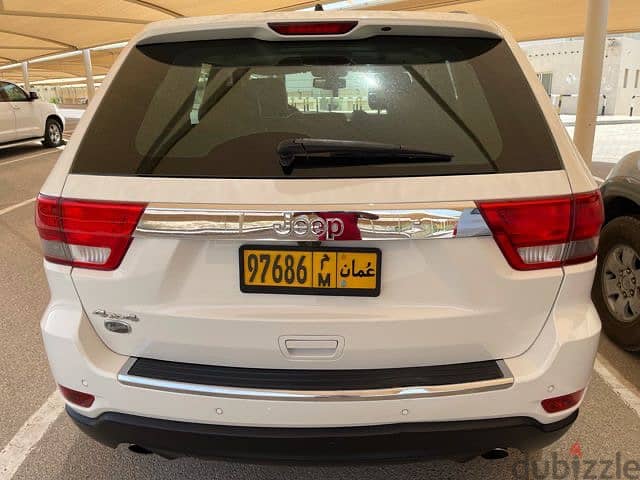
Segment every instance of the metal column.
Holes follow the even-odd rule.
[[[91,54],[89,48],[82,51],[85,72],[88,100],[90,100],[93,98],[95,91],[95,85],[93,76],[93,72],[91,60]]]
[[[578,99],[576,122],[574,133],[574,141],[583,158],[587,165],[591,165],[601,83],[606,40],[609,0],[588,0],[580,83]]]
[[[23,77],[24,89],[28,93],[30,89],[30,84],[28,68],[28,63],[23,61],[21,65]]]

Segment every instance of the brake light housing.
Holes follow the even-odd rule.
[[[68,401],[73,404],[84,408],[88,408],[92,406],[95,400],[95,396],[91,394],[71,389],[62,385],[58,385],[60,391],[63,397]]]
[[[356,27],[358,23],[357,21],[333,21],[331,22],[286,22],[268,23],[269,27],[277,33],[286,36],[310,36],[333,35],[340,35],[348,33]]]
[[[496,242],[510,265],[517,270],[532,270],[557,267],[589,261],[596,257],[600,229],[604,220],[604,213],[601,196],[599,191],[571,195],[532,199],[476,202],[479,209]]]
[[[136,203],[102,202],[70,199],[40,195],[37,197],[35,221],[42,243],[45,260],[55,263],[69,265],[76,267],[103,270],[114,270],[119,266],[126,253],[132,240],[132,234],[147,204]]]
[[[571,408],[578,404],[583,397],[584,389],[568,394],[542,400],[541,404],[544,410],[548,413],[557,413]]]

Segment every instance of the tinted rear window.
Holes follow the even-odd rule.
[[[382,177],[519,172],[562,169],[561,161],[541,112],[524,77],[505,42],[492,39],[425,37],[377,37],[364,40],[338,41],[270,42],[251,39],[223,40],[150,45],[133,49],[115,78],[90,125],[72,167],[72,173],[139,176],[235,178],[327,178]],[[297,162],[294,169],[281,168],[277,145],[286,139],[309,138],[380,142],[454,156],[448,162],[390,160],[371,162],[315,158]]]

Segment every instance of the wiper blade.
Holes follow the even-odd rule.
[[[281,141],[278,145],[276,150],[280,157],[280,163],[283,168],[291,168],[298,158],[324,156],[330,159],[335,158],[357,158],[360,162],[370,160],[372,164],[382,161],[447,162],[453,160],[454,154],[433,152],[417,149],[412,149],[399,144],[393,144],[373,142],[315,138],[294,138]]]

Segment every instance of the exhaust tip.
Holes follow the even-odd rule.
[[[502,448],[495,448],[491,450],[482,454],[482,457],[487,460],[496,460],[503,459],[509,456],[509,452],[506,449]]]
[[[139,445],[135,444],[131,444],[128,448],[131,452],[142,455],[148,455],[153,453],[153,452]]]

